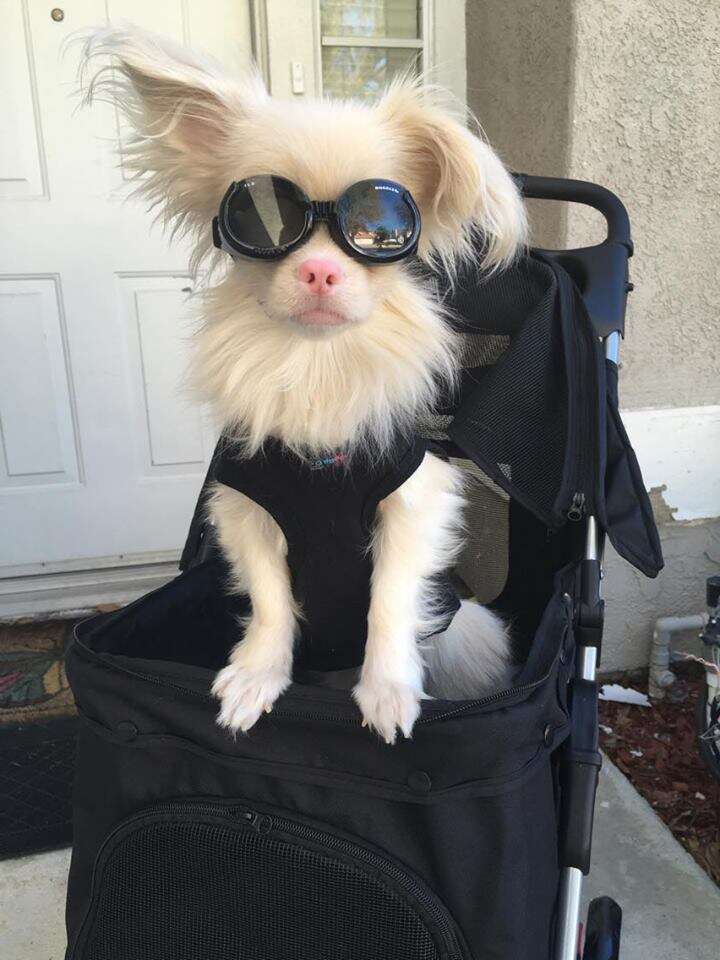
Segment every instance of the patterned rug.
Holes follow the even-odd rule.
[[[64,653],[71,638],[74,621],[29,621],[0,626],[0,859],[70,845],[72,841],[71,802],[77,717],[64,669]]]

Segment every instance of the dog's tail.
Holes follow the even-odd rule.
[[[476,602],[464,600],[446,631],[429,638],[423,645],[422,654],[426,666],[425,691],[432,697],[444,699],[474,699],[511,687],[516,669],[513,662],[509,627],[499,616]]]

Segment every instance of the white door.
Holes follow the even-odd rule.
[[[122,167],[117,168],[118,118],[109,105],[79,111],[75,96],[78,47],[60,47],[73,32],[111,20],[128,20],[215,55],[233,71],[247,67],[253,47],[274,95],[297,98],[321,92],[370,96],[412,58],[427,67],[437,60],[436,78],[465,96],[464,0],[370,0],[71,0],[58,7],[35,0],[0,0],[3,29],[0,41],[0,521],[0,616],[129,597],[155,578],[166,579],[179,552],[215,437],[199,410],[182,397],[189,325],[187,250],[166,240],[139,203],[128,200]]]
[[[118,120],[113,108],[104,104],[82,111],[75,96],[78,45],[63,53],[60,46],[68,35],[106,20],[129,20],[216,55],[232,69],[247,68],[251,54],[249,5],[239,0],[70,0],[60,8],[36,0],[0,0],[3,29],[0,54],[0,381],[0,576],[11,577],[176,557],[213,440],[198,408],[183,400],[180,387],[186,360],[188,296],[187,250],[169,243],[138,202],[123,202],[128,189],[117,163]]]

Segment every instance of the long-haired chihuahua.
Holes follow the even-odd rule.
[[[452,277],[458,263],[475,256],[479,270],[503,269],[525,241],[526,220],[517,187],[492,149],[453,115],[437,90],[408,79],[392,84],[377,103],[273,99],[256,76],[230,78],[217,64],[136,28],[109,27],[87,39],[85,62],[110,55],[87,85],[87,94],[111,99],[129,120],[135,136],[123,149],[123,163],[137,174],[137,192],[161,210],[163,221],[194,240],[194,265],[212,264],[196,342],[194,378],[215,412],[228,443],[210,507],[219,542],[232,573],[231,590],[249,594],[252,611],[212,688],[220,703],[219,722],[233,731],[250,729],[291,683],[298,641],[342,667],[357,648],[363,658],[352,693],[366,724],[389,742],[411,734],[424,696],[473,697],[511,681],[508,628],[495,614],[471,600],[447,607],[442,579],[462,543],[463,481],[457,466],[431,450],[416,436],[417,424],[433,410],[440,391],[452,390],[459,364],[457,337],[421,262]]]

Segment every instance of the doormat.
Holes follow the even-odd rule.
[[[0,626],[0,859],[68,846],[72,843],[71,798],[78,717],[65,672],[64,657],[76,621],[51,620],[42,622],[28,621]]]

